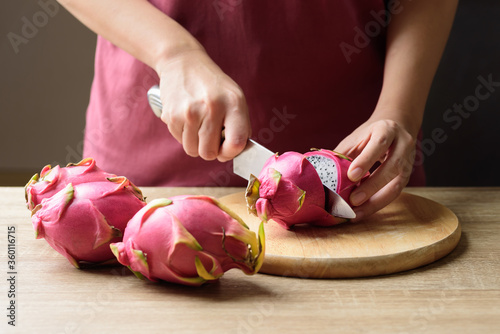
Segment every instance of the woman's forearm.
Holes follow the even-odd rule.
[[[58,0],[65,8],[90,29],[124,50],[136,58],[158,71],[162,63],[186,51],[203,49],[196,39],[180,25],[145,0]]]
[[[376,108],[372,117],[379,119],[392,119],[398,121],[415,137],[421,126],[426,100],[452,25],[458,0],[406,0],[401,2],[400,11],[392,16],[388,27],[387,46],[384,74],[383,88]]]

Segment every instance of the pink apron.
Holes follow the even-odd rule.
[[[334,149],[337,144],[370,116],[376,104],[381,89],[385,47],[385,17],[383,0],[354,1],[350,0],[319,0],[309,1],[287,0],[150,0],[153,4],[185,27],[200,41],[214,61],[243,88],[249,107],[254,139],[276,152],[295,151],[304,152],[313,147]],[[232,163],[209,162],[187,156],[178,142],[170,135],[166,125],[150,111],[146,96],[147,89],[158,82],[158,77],[153,70],[99,36],[95,61],[95,73],[87,115],[84,151],[84,157],[94,157],[101,168],[113,173],[126,176],[139,186],[245,186],[247,182],[232,173]],[[423,167],[419,166],[413,173],[410,185],[424,185]]]

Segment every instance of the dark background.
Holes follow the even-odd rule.
[[[423,127],[424,135],[428,143],[434,129],[442,129],[446,139],[441,143],[435,143],[434,151],[430,144],[424,162],[429,186],[500,186],[500,175],[498,171],[500,164],[500,20],[500,1],[494,0],[482,1],[462,0],[459,5],[454,25],[428,100]],[[491,76],[498,85],[488,98],[479,101],[477,108],[473,103],[480,76],[486,79]],[[462,104],[469,103],[470,113],[464,107],[465,115],[470,114],[467,118],[460,116],[461,123],[457,123],[459,113],[445,113],[456,104]],[[456,118],[452,121],[449,120],[450,115]],[[484,95],[486,91],[482,89],[480,93]]]
[[[47,14],[37,1],[5,0],[0,15],[0,176],[0,185],[24,185],[32,174],[39,171],[45,164],[65,164],[71,161],[77,161],[81,156],[84,119],[93,72],[93,59],[95,47],[95,35],[60,7]],[[476,92],[477,87],[481,84],[480,77],[500,83],[500,0],[481,1],[463,0],[460,4],[448,44],[429,96],[424,122],[424,154],[418,158],[425,164],[429,186],[500,186],[497,169],[500,164],[500,109],[500,87],[496,87],[486,99],[483,95],[489,92],[483,88]],[[22,34],[23,20],[33,21],[35,15],[39,20],[40,25],[26,43],[20,45],[17,54],[8,38],[8,33]],[[462,115],[448,110],[467,103],[471,103]]]

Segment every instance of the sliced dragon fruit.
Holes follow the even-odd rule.
[[[350,203],[349,197],[352,191],[361,181],[354,182],[349,179],[347,175],[348,170],[351,163],[352,159],[335,151],[323,149],[313,149],[313,150],[304,154],[306,158],[315,168],[324,186],[329,188],[337,193],[348,203]],[[367,173],[362,180],[367,177],[368,177],[369,173]]]
[[[322,149],[301,154],[296,152],[287,152],[281,155],[275,155],[267,161],[258,177],[251,175],[246,193],[246,200],[249,211],[264,221],[273,220],[287,229],[294,225],[305,223],[321,226],[330,226],[348,221],[348,219],[333,216],[326,210],[327,200],[325,193],[325,186],[335,191],[348,203],[350,194],[359,183],[350,181],[347,176],[347,172],[352,160],[346,156],[330,150]]]

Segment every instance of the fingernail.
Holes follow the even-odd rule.
[[[350,200],[352,204],[356,206],[361,204],[365,199],[366,198],[366,194],[363,192],[356,192],[352,194]]]
[[[359,167],[357,167],[349,173],[349,179],[352,181],[357,181],[362,178],[363,173],[362,169]]]

